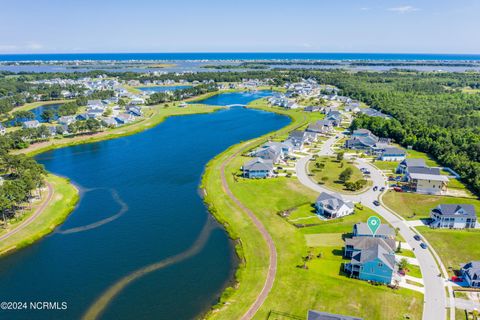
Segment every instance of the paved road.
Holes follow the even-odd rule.
[[[22,230],[35,220],[42,213],[45,208],[49,203],[53,195],[53,188],[50,183],[47,182],[46,185],[47,185],[48,193],[46,201],[44,201],[40,207],[36,209],[36,211],[19,225],[14,229],[8,232],[0,237],[0,241],[2,241],[8,238]]]
[[[225,175],[225,167],[239,154],[245,149],[243,147],[241,150],[235,153],[227,159],[221,164],[221,178],[223,189],[231,200],[244,212],[249,216],[267,244],[269,252],[269,266],[267,276],[265,280],[264,285],[260,293],[257,297],[255,301],[241,318],[243,320],[252,319],[258,310],[262,305],[266,299],[273,285],[275,279],[277,268],[277,254],[274,242],[270,235],[260,220],[255,215],[252,211],[242,204],[242,202],[235,197],[228,185]]]
[[[447,300],[445,292],[445,280],[441,277],[439,277],[440,271],[431,252],[420,247],[418,242],[413,239],[414,233],[405,221],[382,206],[374,206],[373,201],[379,199],[380,192],[375,192],[371,188],[364,193],[356,195],[342,195],[346,199],[361,203],[365,206],[370,208],[380,215],[395,228],[399,228],[399,233],[414,250],[422,272],[425,288],[424,303],[423,320],[442,320],[446,319],[446,314]],[[301,183],[315,191],[332,193],[332,191],[312,181],[307,174],[306,166],[311,157],[308,156],[298,160],[296,167],[297,177]],[[373,184],[380,187],[388,185],[385,177],[380,171],[367,162],[362,159],[358,159],[359,167],[367,168],[371,173],[371,177]],[[336,138],[332,137],[325,142],[318,155],[332,155],[331,146],[335,143]],[[454,303],[451,298],[450,303]]]

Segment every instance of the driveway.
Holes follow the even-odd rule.
[[[421,243],[413,239],[414,233],[407,222],[391,212],[382,206],[375,206],[372,202],[379,199],[380,192],[375,192],[370,188],[362,194],[350,195],[342,195],[345,199],[360,203],[364,206],[368,207],[373,210],[391,224],[394,228],[398,229],[399,233],[414,251],[422,272],[425,288],[424,301],[423,320],[445,320],[446,316],[447,300],[444,287],[444,279],[438,276],[440,271],[430,250],[423,249],[418,245]],[[312,181],[307,173],[307,164],[311,157],[307,156],[298,160],[296,164],[297,177],[302,184],[319,193],[324,192],[332,193],[334,192]],[[357,166],[366,168],[371,172],[370,176],[374,186],[387,186],[387,182],[385,177],[382,172],[363,159],[359,158]],[[331,148],[337,139],[333,137],[325,141],[318,156],[333,155]],[[454,305],[453,297],[449,302]]]

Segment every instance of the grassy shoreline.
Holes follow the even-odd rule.
[[[295,179],[283,178],[252,180],[232,177],[244,160],[241,154],[263,142],[268,138],[279,139],[285,137],[287,132],[305,125],[306,121],[313,121],[315,116],[299,111],[288,111],[271,107],[258,100],[251,103],[248,107],[286,115],[293,119],[289,125],[279,130],[231,147],[210,161],[206,167],[201,186],[205,191],[205,202],[213,216],[224,226],[230,237],[236,241],[236,250],[241,262],[236,272],[234,284],[225,289],[217,304],[203,317],[210,319],[236,319],[241,317],[261,291],[269,263],[266,245],[259,232],[244,212],[240,210],[224,192],[220,176],[220,171],[224,162],[228,185],[237,198],[254,212],[268,230],[276,245],[278,258],[277,277],[271,292],[255,318],[268,318],[269,311],[285,312],[295,316],[303,316],[307,309],[313,308],[318,310],[362,316],[371,315],[372,319],[379,319],[386,314],[395,318],[400,318],[407,314],[416,317],[421,316],[422,304],[422,294],[404,289],[394,291],[383,286],[376,287],[364,282],[337,274],[343,259],[336,253],[342,249],[339,243],[343,244],[340,233],[349,232],[353,224],[360,216],[354,217],[347,222],[339,222],[340,226],[327,224],[302,230],[296,228],[276,214],[280,211],[314,201],[316,194],[303,186]],[[312,251],[323,256],[308,263],[308,271],[298,267],[302,262],[302,256]],[[307,245],[305,240],[309,233],[320,233],[322,246],[312,248]],[[322,243],[329,236],[335,236],[335,245]],[[385,301],[381,306],[372,305],[371,301],[381,298]]]
[[[13,253],[20,249],[32,244],[54,231],[57,226],[64,222],[69,215],[74,209],[79,199],[79,191],[68,179],[49,174],[45,180],[52,185],[53,191],[53,197],[38,217],[17,233],[14,234],[0,243],[0,257]],[[29,213],[24,215],[21,220],[17,221],[16,224],[19,224],[33,214],[37,207],[41,205],[45,199],[42,199]]]

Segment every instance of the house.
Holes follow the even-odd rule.
[[[312,132],[303,131],[297,130],[295,130],[290,133],[289,138],[285,141],[289,141],[293,146],[294,150],[301,150],[305,144],[311,143],[315,141],[316,139],[316,134]]]
[[[125,113],[123,113],[116,116],[115,119],[119,124],[126,124],[131,122],[135,120],[135,118],[133,115]]]
[[[372,243],[371,245],[352,253],[351,261],[344,266],[344,271],[351,277],[357,278],[362,280],[378,282],[389,284],[392,282],[392,278],[397,270],[394,252],[388,247],[386,247],[380,243]]]
[[[307,320],[362,320],[362,318],[355,317],[342,315],[323,312],[313,310],[309,310],[307,316]]]
[[[387,147],[382,151],[380,156],[380,160],[385,161],[401,161],[405,160],[406,156],[406,151],[402,149],[394,147]]]
[[[258,149],[251,153],[251,156],[257,157],[262,159],[265,160],[270,160],[274,163],[278,163],[283,157],[284,155],[280,147],[279,147],[275,145],[273,145],[266,147],[262,147]]]
[[[304,111],[307,112],[319,112],[321,111],[321,107],[317,106],[308,106],[304,108]]]
[[[266,143],[261,147],[265,148],[272,147],[270,146],[275,146],[279,148],[282,152],[284,157],[288,156],[293,150],[293,146],[290,142],[284,141],[286,142],[273,142],[271,141]]]
[[[103,108],[103,104],[101,100],[88,100],[87,103],[87,108]]]
[[[375,236],[373,236],[372,232],[368,226],[367,223],[356,223],[353,228],[353,236],[356,237],[376,237],[386,239],[394,239],[395,237],[395,231],[389,226],[385,224],[381,224],[379,228],[377,230],[375,234]]]
[[[396,243],[394,239],[389,238],[383,239],[385,238],[369,237],[354,237],[345,239],[344,257],[348,259],[352,258],[355,253],[369,248],[377,244],[382,246],[386,250],[390,252],[395,252],[396,248]]]
[[[132,114],[134,116],[138,116],[136,117],[142,116],[142,112],[140,108],[135,106],[130,106],[126,109],[128,109],[128,113]]]
[[[101,122],[102,120],[104,126],[110,127],[114,127],[118,126],[118,122],[116,121],[114,117],[106,117],[101,119]]]
[[[359,130],[354,130],[352,134],[350,139],[345,142],[345,147],[349,149],[357,150],[361,150],[368,153],[373,154],[378,154],[384,151],[389,146],[390,140],[385,138],[380,138],[376,136],[367,129],[357,129]]]
[[[409,186],[412,191],[425,194],[445,194],[447,190],[447,185],[449,180],[447,176],[440,174],[440,168],[420,167],[409,167],[405,176],[405,180],[409,182]]]
[[[352,214],[354,211],[354,205],[351,201],[347,201],[343,200],[341,196],[337,194],[330,194],[322,192],[317,199],[315,203],[316,212],[317,214],[330,219],[338,218]]]
[[[0,122],[0,135],[5,135],[6,133],[6,129]]]
[[[131,99],[130,103],[133,104],[145,104],[145,100],[143,98],[137,97],[135,97]]]
[[[370,108],[365,108],[360,110],[360,113],[371,117],[380,117],[386,119],[391,119],[392,117],[383,113],[380,111]]]
[[[50,136],[56,136],[57,132],[57,128],[53,126],[48,126],[47,128],[49,132]]]
[[[419,159],[413,158],[411,159],[405,159],[402,161],[400,163],[397,168],[396,172],[399,174],[406,174],[408,170],[408,168],[415,167],[427,167],[427,166],[424,159]]]
[[[469,204],[440,204],[435,208],[431,211],[430,216],[432,220],[430,224],[431,227],[436,228],[465,229],[476,228],[478,227],[477,218],[474,206]]]
[[[40,125],[39,121],[37,120],[29,120],[31,121],[26,121],[22,123],[23,128],[28,129],[38,128]]]
[[[57,119],[58,123],[62,125],[68,125],[75,122],[76,121],[75,116],[62,116]]]
[[[334,126],[338,126],[341,124],[342,120],[342,114],[339,112],[341,111],[331,111],[327,114],[326,119],[326,120],[330,120],[333,122]]]
[[[471,262],[464,264],[461,268],[460,272],[465,281],[466,282],[467,282],[470,287],[480,288],[480,261],[471,261]]]
[[[266,160],[259,158],[254,158],[243,165],[242,169],[244,177],[249,178],[265,178],[273,176],[273,170],[274,168],[272,160]]]
[[[306,130],[307,132],[311,132],[319,134],[326,134],[335,131],[333,121],[329,120],[319,120],[313,124],[309,124],[308,128]]]

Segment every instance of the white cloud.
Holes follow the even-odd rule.
[[[43,48],[43,45],[40,44],[36,42],[32,42],[28,43],[25,47],[27,48],[25,49],[34,50],[39,50]]]
[[[14,45],[4,45],[0,44],[0,52],[9,52],[14,51],[18,49],[18,47]]]
[[[394,7],[387,9],[390,11],[397,12],[402,14],[410,12],[418,11],[419,9],[409,5],[404,6]]]
[[[368,11],[371,9],[367,7],[363,7],[359,9],[362,11]]]

